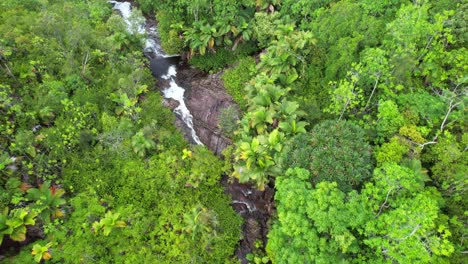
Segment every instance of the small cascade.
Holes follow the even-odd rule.
[[[114,9],[119,11],[127,26],[127,30],[132,34],[144,34],[145,30],[142,22],[144,21],[142,17],[138,17],[135,15],[132,16],[131,2],[127,2],[109,1],[109,3],[113,4],[113,9]]]
[[[177,55],[168,55],[163,51],[159,42],[159,36],[156,27],[151,27],[145,30],[145,22],[143,17],[135,14],[132,9],[130,2],[108,1],[113,5],[113,9],[117,10],[121,13],[122,17],[127,25],[127,30],[132,34],[146,34],[145,44],[143,50],[143,51],[150,60],[150,64],[154,75],[159,78],[169,81],[169,86],[163,90],[163,96],[167,99],[172,99],[177,101],[180,105],[173,110],[181,119],[190,131],[190,137],[196,144],[203,145],[196,133],[193,127],[193,117],[185,103],[184,98],[185,89],[179,86],[176,82],[178,60]]]
[[[177,73],[176,71],[176,67],[173,65],[168,68],[168,71],[166,75],[161,76],[162,79],[170,80],[170,87],[164,90],[163,93],[165,98],[170,98],[175,100],[179,102],[179,106],[174,109],[175,113],[179,115],[187,126],[189,127],[191,132],[191,136],[195,143],[200,145],[204,145],[203,144],[198,137],[193,127],[193,120],[192,116],[185,103],[184,98],[185,89],[179,86],[175,81],[175,77]]]
[[[256,211],[257,209],[254,204],[251,204],[248,202],[238,200],[234,200],[233,199],[232,204],[239,204],[243,205],[247,208],[249,213],[252,213]]]

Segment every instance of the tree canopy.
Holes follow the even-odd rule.
[[[203,146],[189,145],[174,124],[174,114],[163,105],[161,96],[142,50],[147,33],[129,27],[108,1],[2,0],[0,8],[0,263],[154,263],[238,263],[237,254],[247,253],[236,249],[242,236],[242,217],[231,208],[232,201],[220,183],[221,176],[230,177],[228,181],[250,184],[275,200],[267,201],[268,215],[264,216],[266,239],[252,243],[248,257],[240,256],[243,262],[265,263],[464,263],[466,258],[468,143],[466,120],[468,57],[467,2],[460,0],[386,0],[262,0],[254,1],[192,0],[132,0],[133,19],[140,24],[155,18],[162,47],[169,54],[180,54],[184,62],[206,73],[193,75],[198,79],[214,72],[238,106],[224,109],[219,115],[219,133],[233,142],[221,160]]]

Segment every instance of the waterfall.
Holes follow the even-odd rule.
[[[250,213],[257,211],[257,209],[254,204],[251,204],[248,202],[238,200],[234,200],[233,199],[232,204],[240,204],[245,205],[249,212]]]
[[[143,51],[152,55],[150,59],[152,64],[157,63],[161,65],[166,65],[167,69],[166,74],[162,74],[158,77],[169,81],[169,86],[163,90],[163,94],[164,98],[179,101],[179,106],[174,109],[174,111],[182,120],[189,129],[191,137],[196,144],[203,145],[203,144],[198,137],[193,127],[193,117],[185,103],[184,98],[185,89],[179,86],[176,81],[177,71],[177,64],[174,64],[170,58],[175,56],[166,54],[158,43],[159,36],[156,28],[152,27],[146,30],[143,21],[134,14],[130,2],[108,1],[112,4],[114,9],[119,11],[127,26],[127,30],[132,34],[146,34],[145,44],[143,48]]]

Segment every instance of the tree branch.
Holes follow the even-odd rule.
[[[434,36],[431,36],[424,49],[427,50],[428,50],[430,45],[432,42],[434,38]],[[417,58],[417,62],[419,62],[425,54],[424,52]]]
[[[414,235],[421,226],[422,225],[417,224],[419,225],[416,225],[416,226],[410,234],[401,239],[396,240],[399,241],[405,240]]]
[[[377,213],[376,217],[377,219],[380,215],[384,207],[385,207],[388,200],[390,194],[393,190],[395,188],[391,188],[387,193],[384,203],[380,206],[378,214]]]
[[[454,100],[452,99],[449,104],[449,108],[440,127],[440,132],[443,132],[444,127],[445,129],[445,124],[448,118],[448,117],[454,108],[458,106],[460,103],[461,105],[461,101],[454,104],[453,103]]]
[[[344,115],[344,113],[350,102],[350,100],[348,97],[346,104],[344,106],[339,118],[339,120],[341,120],[343,115]]]
[[[85,74],[87,64],[89,60],[89,51],[87,51],[85,56],[83,60],[81,75],[84,76]]]
[[[425,146],[433,144],[437,144],[437,141],[435,141],[437,138],[436,136],[433,141],[426,142],[421,144],[421,143],[416,142],[406,138],[406,140],[410,142],[410,143],[418,146],[422,149],[420,150],[424,149]]]
[[[368,106],[371,100],[376,89],[378,85],[378,83],[380,79],[381,75],[379,73],[378,77],[375,82],[373,89],[369,98],[365,106],[363,111],[362,112],[364,113]]]
[[[8,75],[14,79],[15,81],[19,83],[16,77],[12,72],[8,66],[7,61],[2,57],[0,57],[0,61],[2,61],[3,67],[5,67],[6,70]]]

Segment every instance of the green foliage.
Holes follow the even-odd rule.
[[[255,59],[251,57],[246,57],[239,60],[238,64],[234,67],[226,70],[223,75],[222,78],[224,82],[224,86],[227,92],[232,96],[234,100],[242,109],[246,109],[247,101],[245,97],[245,87],[248,81],[253,77],[256,72],[255,65]]]
[[[191,55],[198,53],[202,56],[206,53],[207,49],[214,51],[215,38],[218,34],[216,27],[209,24],[205,24],[204,21],[195,21],[189,29],[184,32],[186,45],[190,48]],[[194,20],[198,20],[197,18]]]
[[[346,79],[342,80],[338,83],[330,83],[334,87],[331,91],[331,103],[329,107],[326,111],[339,116],[340,120],[348,109],[349,108],[353,108],[359,105],[363,99],[363,90],[356,86],[359,79],[358,76],[359,66],[356,72],[348,72]]]
[[[27,226],[34,225],[36,221],[37,212],[28,210],[24,208],[13,209],[9,213],[7,207],[0,216],[0,242],[2,242],[5,235],[9,235],[10,239],[14,241],[24,241],[26,238]]]
[[[468,38],[467,21],[466,17],[467,15],[468,4],[462,2],[455,10],[455,15],[453,16],[452,23],[450,26],[453,30],[454,34],[456,37],[456,45],[461,47],[465,46],[465,48],[468,42]]]
[[[339,188],[343,191],[348,192],[359,187],[362,182],[369,178],[372,166],[371,162],[370,147],[364,137],[364,131],[359,127],[349,122],[343,121],[324,121],[314,127],[309,134],[302,134],[297,136],[285,147],[283,156],[281,155],[280,164],[284,169],[297,167],[308,169],[312,176],[312,183],[315,185],[322,181],[337,182]]]
[[[345,195],[336,188],[336,183],[321,182],[314,190],[309,181],[310,174],[307,170],[300,168],[292,168],[287,171],[285,176],[277,177],[276,182],[278,188],[275,198],[278,202],[278,221],[269,234],[269,240],[267,246],[267,253],[273,263],[281,263],[291,261],[296,263],[317,262],[324,262],[331,261],[335,263],[345,262],[346,252],[357,252],[357,241],[348,229],[356,225],[359,219],[353,218],[346,208],[343,199]]]
[[[433,175],[432,177],[445,199],[445,209],[452,217],[450,221],[450,231],[452,235],[455,248],[455,253],[452,260],[455,264],[463,262],[464,254],[462,253],[464,246],[461,242],[466,231],[461,223],[466,221],[466,206],[467,196],[464,190],[467,184],[466,173],[464,173],[467,169],[468,163],[466,151],[463,151],[463,143],[466,147],[466,134],[462,136],[461,140],[457,140],[451,133],[445,132],[441,137],[438,144],[431,146],[426,156],[422,156],[427,159],[426,162],[430,162],[434,165],[430,168]]]
[[[298,111],[299,105],[296,101],[289,101],[286,97],[290,89],[288,86],[296,82],[299,77],[298,72],[304,71],[304,59],[310,52],[310,45],[314,43],[311,32],[296,32],[293,25],[285,25],[278,28],[277,33],[278,40],[273,41],[266,54],[263,54],[257,68],[259,72],[246,88],[249,106],[248,111],[240,122],[243,135],[237,144],[236,157],[237,165],[232,175],[242,182],[251,180],[255,181],[259,189],[263,190],[270,177],[275,176],[281,173],[280,168],[276,165],[284,144],[284,140],[288,137],[306,132],[305,128],[307,123],[299,120],[305,113]]]
[[[403,262],[409,259],[419,263],[445,262],[455,249],[449,240],[450,234],[443,216],[440,212],[441,195],[431,187],[425,187],[423,174],[415,174],[411,169],[387,163],[374,171],[373,181],[365,186],[360,194],[354,191],[347,194],[340,191],[335,183],[321,182],[313,189],[309,181],[310,175],[307,170],[299,168],[289,169],[286,175],[276,178],[278,190],[275,196],[278,208],[278,221],[270,232],[267,251],[274,264],[291,260],[295,262],[326,262],[330,260],[337,263],[342,262],[360,261],[376,263],[385,263],[392,260]],[[355,254],[359,252],[361,256],[357,260]]]
[[[59,207],[65,204],[67,202],[60,196],[63,196],[65,192],[64,190],[59,188],[56,186],[51,186],[50,182],[46,182],[41,185],[39,189],[35,188],[30,188],[27,192],[26,198],[30,201],[35,203],[31,205],[31,209],[36,210],[41,213],[39,215],[45,223],[49,223],[51,216],[59,217],[64,214],[60,211]]]
[[[253,252],[246,255],[246,259],[251,263],[257,264],[268,263],[270,262],[270,259],[263,251],[264,246],[262,242],[263,241],[257,240],[255,242],[255,248]]]
[[[161,44],[163,49],[169,54],[179,54],[184,46],[184,42],[181,36],[182,30],[182,25],[178,23],[177,18],[172,13],[167,11],[162,10],[157,12],[156,17],[158,21],[158,26],[161,39]]]
[[[379,120],[377,127],[377,133],[381,142],[383,139],[387,139],[393,136],[399,129],[404,123],[404,119],[398,108],[397,104],[390,100],[384,101],[379,102],[378,116]]]
[[[218,126],[220,127],[224,134],[230,138],[234,138],[234,133],[237,129],[238,127],[239,116],[239,112],[234,106],[230,106],[222,109],[219,116]]]
[[[310,31],[298,31],[294,30],[294,25],[280,25],[275,33],[278,40],[273,41],[267,50],[266,54],[261,55],[261,60],[258,66],[258,68],[265,72],[274,76],[278,76],[279,81],[284,85],[291,85],[295,80],[299,78],[299,74],[303,74],[305,67],[305,60],[311,52],[311,46],[317,43]]]
[[[193,258],[199,261],[209,261],[218,262],[229,257],[239,238],[240,223],[218,183],[221,174],[222,164],[216,157],[203,147],[192,149],[182,148],[178,142],[165,150],[160,150],[143,160],[131,155],[126,157],[116,153],[106,157],[98,153],[93,157],[88,157],[83,160],[69,163],[65,173],[67,182],[72,183],[79,197],[71,202],[76,211],[67,222],[67,228],[73,230],[82,225],[77,223],[86,222],[86,227],[81,236],[76,236],[65,245],[64,257],[83,243],[91,243],[71,255],[88,254],[98,259],[119,261],[124,259],[153,258],[157,257],[168,262],[177,261],[186,262]],[[184,231],[185,225],[183,215],[199,204],[217,216],[219,225],[216,230],[217,236],[213,237],[200,234],[192,241],[189,234]],[[99,223],[105,224],[106,207],[112,208],[112,216],[121,215],[113,222],[126,221],[127,228],[113,228],[108,236],[95,235],[91,232],[92,224],[96,226],[94,230],[102,230],[97,233],[102,235],[105,227],[98,229]],[[121,241],[120,236],[126,236],[131,241],[131,247],[126,241]],[[82,165],[86,159],[94,160],[87,166]],[[88,202],[88,196],[95,197],[95,202]],[[99,197],[114,197],[100,202]],[[85,178],[77,179],[77,175],[89,175]],[[128,205],[138,208],[138,213]],[[119,254],[123,251],[128,252],[123,256]],[[202,237],[206,243],[199,243]],[[94,189],[87,192],[90,185]],[[105,253],[111,249],[111,254]],[[167,247],[168,243],[174,247]]]
[[[139,155],[139,156],[144,157],[147,151],[151,150],[152,149],[156,146],[155,142],[150,139],[146,138],[142,131],[138,131],[132,138],[132,143],[133,151]]]
[[[464,201],[463,186],[466,185],[466,175],[464,175],[468,161],[462,144],[466,144],[467,137],[465,133],[461,142],[456,142],[454,136],[449,133],[445,133],[441,138],[438,144],[432,147],[431,151],[431,155],[434,160],[434,166],[432,169],[433,175],[437,182],[441,185],[443,193],[451,197],[456,201]]]
[[[254,36],[258,43],[259,48],[264,48],[268,47],[271,42],[275,39],[275,27],[273,25],[278,23],[280,17],[280,13],[272,13],[270,14],[262,12],[255,13]]]
[[[34,245],[23,243],[20,254],[13,256],[17,251],[6,247],[5,261],[25,263],[48,261],[55,263],[147,263],[157,260],[163,263],[221,263],[231,258],[240,237],[241,218],[236,215],[219,183],[222,172],[222,163],[204,147],[190,148],[173,124],[174,116],[171,111],[163,106],[160,93],[152,90],[155,81],[146,66],[147,62],[141,51],[143,35],[135,34],[135,25],[141,22],[141,14],[136,13],[131,17],[135,22],[130,30],[117,12],[112,13],[110,4],[105,1],[28,1],[20,3],[7,0],[0,4],[0,117],[0,226],[1,239],[29,242],[29,236],[39,231],[43,240]],[[193,241],[185,230],[184,214],[197,206],[213,215],[217,223],[211,231],[198,233]],[[181,48],[184,43],[175,24],[171,36],[174,49]],[[244,56],[252,50],[250,45],[241,45],[240,41],[235,56]],[[67,204],[63,197],[66,188]]]
[[[236,119],[231,111],[223,111],[219,126],[236,140],[223,163],[202,146],[189,146],[173,124],[174,116],[162,103],[142,52],[143,36],[134,31],[143,18],[137,8],[133,8],[131,29],[107,1],[65,1],[5,0],[0,3],[0,206],[0,237],[16,241],[25,240],[31,230],[40,230],[45,236],[36,244],[23,245],[17,257],[7,248],[5,261],[17,263],[49,261],[60,263],[231,263],[240,235],[241,221],[219,183],[222,173],[229,173],[243,182],[252,181],[261,190],[274,184],[276,208],[265,255],[262,244],[249,256],[250,262],[297,263],[462,263],[465,259],[467,142],[465,120],[466,90],[466,4],[459,1],[282,0],[236,1],[213,0],[135,1],[148,16],[156,14],[162,47],[170,54],[180,54],[193,65],[207,72],[217,72],[235,64],[223,74],[225,86],[244,113],[234,133]],[[68,190],[66,205],[59,187]],[[370,176],[374,159],[377,167]],[[322,121],[335,118],[341,121]]]
[[[202,70],[206,72],[217,72],[221,70],[228,65],[234,63],[236,59],[236,55],[232,51],[225,49],[221,49],[215,52],[211,52],[200,56],[196,56],[190,59],[189,63]]]
[[[63,107],[63,114],[58,117],[55,123],[55,126],[46,130],[45,135],[44,144],[51,149],[54,149],[50,152],[59,157],[64,151],[73,149],[80,141],[80,137],[84,131],[90,131],[91,135],[97,133],[96,128],[92,129],[92,122],[91,113],[87,111],[84,107],[76,106],[74,102],[68,99],[61,100]]]
[[[385,238],[381,236],[367,238],[364,243],[378,252],[376,257],[391,258],[400,262],[408,259],[425,263],[441,260],[453,253],[454,249],[452,243],[448,240],[450,233],[446,228],[447,224],[440,215],[441,195],[431,187],[424,187],[425,179],[422,174],[416,174],[408,168],[401,167],[387,162],[380,168],[376,169],[374,173],[375,185],[369,184],[363,192],[364,199],[368,199],[372,205],[377,218],[366,225],[365,233],[370,235],[375,234],[386,234]]]
[[[203,247],[209,247],[212,241],[217,235],[217,230],[219,224],[215,212],[206,209],[199,206],[197,206],[188,212],[184,214],[184,221],[185,225],[184,231],[191,235],[192,240],[195,240],[195,238],[205,246]]]
[[[428,127],[434,127],[438,125],[441,121],[440,120],[443,116],[446,107],[440,97],[432,95],[426,92],[419,92],[421,93],[405,94],[399,96],[397,100],[400,105],[403,105],[410,110],[412,114],[416,114],[418,117],[415,118],[422,120],[418,123],[420,123]],[[412,118],[408,121],[416,121]]]
[[[238,1],[227,5],[222,1],[215,1],[209,2],[205,0],[187,1],[185,0],[172,2],[168,1],[161,1],[157,4],[142,0],[144,9],[157,9],[157,16],[161,26],[160,28],[162,41],[162,46],[168,53],[178,53],[182,48],[189,49],[190,57],[198,54],[202,55],[206,54],[209,50],[213,52],[219,48],[230,48],[234,51],[240,43],[251,39],[253,34],[252,26],[249,21],[254,12],[254,3],[250,1]]]
[[[36,222],[49,224],[51,216],[58,218],[63,216],[63,212],[59,208],[65,204],[65,200],[60,197],[64,194],[63,190],[59,189],[55,186],[50,187],[48,182],[44,183],[39,189],[35,188],[31,188],[29,184],[21,182],[18,178],[12,177],[6,183],[3,190],[1,187],[2,193],[2,205],[3,210],[0,216],[0,245],[5,235],[9,235],[10,239],[16,241],[25,241],[28,229],[27,226],[32,225],[36,225]],[[8,210],[13,207],[14,209]]]
[[[46,261],[52,258],[52,257],[49,251],[52,244],[51,242],[50,242],[43,246],[39,244],[35,244],[32,249],[32,255],[34,256],[34,260],[38,263],[42,261],[40,260],[44,260]]]
[[[117,227],[122,228],[126,226],[126,224],[124,221],[118,220],[120,215],[121,214],[117,213],[114,214],[110,211],[108,211],[104,217],[98,221],[97,221],[92,224],[92,228],[95,234],[102,232],[104,236],[109,236],[109,235],[113,229]]]
[[[409,149],[408,145],[403,141],[399,138],[395,136],[390,139],[390,141],[383,144],[376,151],[375,157],[378,165],[386,163],[400,163],[403,159],[404,155],[408,154]]]
[[[34,136],[32,131],[26,130],[24,131],[19,131],[16,133],[14,142],[11,143],[10,148],[10,149],[12,153],[22,155],[27,154],[32,157],[36,157],[36,150],[33,144],[34,144]]]

